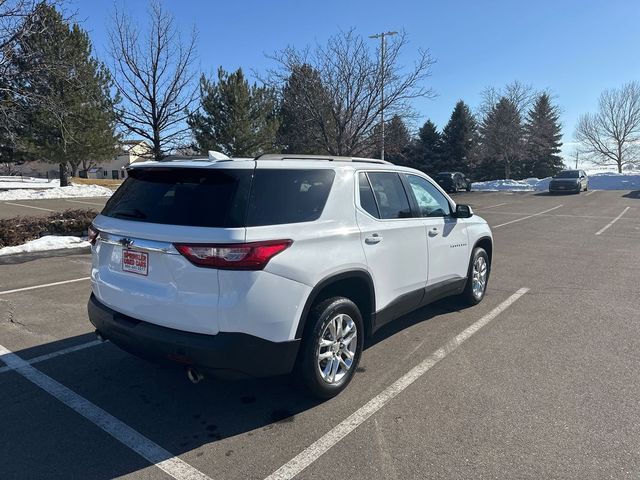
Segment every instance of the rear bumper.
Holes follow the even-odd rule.
[[[141,321],[115,311],[99,302],[92,293],[88,303],[89,319],[101,335],[124,350],[135,355],[149,360],[197,367],[215,376],[228,378],[239,377],[263,377],[290,373],[293,369],[301,340],[274,342],[243,333],[221,332],[215,335],[198,334],[164,327]]]

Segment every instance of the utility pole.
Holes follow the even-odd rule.
[[[381,70],[380,74],[381,80],[381,146],[381,159],[384,160],[385,156],[384,115],[384,84],[385,58],[386,36],[396,35],[399,32],[392,31],[377,34],[371,35],[370,34],[369,38],[376,39],[380,38],[381,42]]]

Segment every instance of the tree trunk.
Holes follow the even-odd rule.
[[[60,182],[60,186],[62,187],[69,186],[68,176],[66,164],[64,163],[60,163],[59,166]]]

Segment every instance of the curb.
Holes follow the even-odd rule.
[[[86,254],[91,253],[91,246],[79,247],[60,249],[40,251],[40,252],[19,253],[0,256],[0,265],[18,264],[43,258],[54,257],[60,257],[73,255]]]

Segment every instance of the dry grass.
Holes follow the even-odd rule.
[[[114,190],[121,185],[124,180],[122,179],[117,180],[111,179],[100,179],[72,177],[71,180],[73,184],[80,185],[97,185],[106,187]]]

